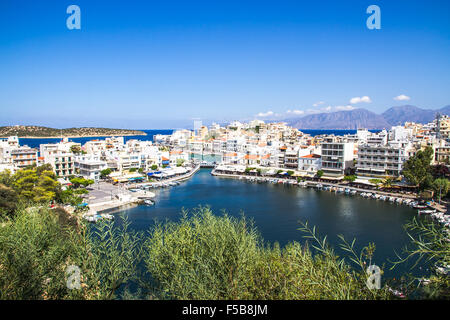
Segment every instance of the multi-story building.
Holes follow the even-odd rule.
[[[388,145],[365,145],[359,147],[358,156],[356,167],[358,176],[383,177],[389,176],[392,177],[397,177],[401,174],[403,163],[408,157],[405,147],[392,146]]]
[[[27,146],[22,146],[15,149],[12,149],[11,152],[12,164],[16,167],[20,169],[33,165],[37,165],[38,161],[38,150],[34,148],[31,148]]]
[[[77,175],[79,175],[87,179],[91,179],[97,182],[100,178],[100,172],[108,167],[106,161],[100,160],[100,156],[90,155],[81,155],[75,157],[74,165],[75,165]]]
[[[8,166],[12,165],[12,160],[11,151],[18,148],[19,146],[19,141],[17,136],[11,136],[7,138],[1,138],[0,141],[0,163],[3,164],[8,165]]]
[[[321,168],[321,155],[315,154],[307,154],[309,155],[300,156],[298,162],[298,170],[302,171],[305,173],[313,175],[314,174]]]
[[[55,173],[59,177],[67,177],[75,175],[75,155],[72,153],[68,153],[61,151],[56,151],[49,154],[46,154],[43,158],[45,163],[51,164]]]
[[[328,137],[323,140],[321,147],[322,149],[321,169],[324,173],[324,177],[339,177],[343,176],[346,168],[353,167],[354,151],[354,142],[345,142],[337,137]]]
[[[435,149],[435,157],[434,159],[436,163],[444,164],[449,165],[450,163],[450,143],[446,142],[443,140],[441,140],[439,145]]]

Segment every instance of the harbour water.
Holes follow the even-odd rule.
[[[294,186],[249,182],[242,180],[214,177],[208,169],[202,169],[189,180],[178,186],[156,190],[156,204],[152,206],[139,206],[122,212],[128,217],[133,229],[145,231],[157,220],[161,222],[167,220],[176,221],[180,218],[182,208],[190,210],[199,206],[210,206],[215,214],[223,214],[223,209],[230,215],[238,217],[243,212],[245,216],[252,219],[265,240],[272,243],[279,242],[281,246],[291,241],[298,241],[304,243],[303,233],[298,230],[301,221],[308,221],[309,225],[316,227],[322,236],[327,235],[330,242],[339,252],[339,243],[338,234],[344,235],[347,240],[357,239],[356,246],[358,250],[370,242],[376,243],[374,262],[380,266],[384,263],[389,267],[388,259],[396,260],[395,251],[399,252],[409,241],[402,226],[413,217],[417,215],[417,211],[407,206],[353,196]],[[406,265],[393,271],[385,269],[385,277],[392,277],[407,271]],[[414,275],[422,275],[425,269],[413,271]]]

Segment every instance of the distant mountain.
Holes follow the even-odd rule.
[[[320,129],[324,130],[329,129],[357,129],[359,128],[376,129],[390,128],[391,126],[382,116],[362,108],[348,111],[341,111],[308,115],[300,118],[286,120],[290,126],[300,129]]]
[[[285,120],[289,125],[299,129],[355,129],[359,128],[376,129],[390,128],[392,126],[404,124],[406,122],[427,123],[433,121],[438,113],[450,116],[450,104],[438,110],[424,109],[411,105],[391,107],[380,115],[374,113],[362,108],[349,111],[342,111],[327,113],[322,113],[309,115],[298,118],[293,118]]]
[[[402,124],[407,121],[410,122],[423,123],[427,123],[433,120],[435,117],[437,110],[432,110],[422,109],[418,107],[411,105],[400,106],[392,107],[381,114],[389,124],[393,126]]]
[[[442,114],[445,115],[449,115],[450,117],[450,105],[448,105],[438,110],[436,111],[438,111]]]

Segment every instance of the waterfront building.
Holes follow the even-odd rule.
[[[322,166],[321,161],[321,155],[317,154],[307,154],[309,155],[304,155],[299,157],[298,164],[298,170],[299,170],[305,174],[310,175],[312,176],[316,174],[318,170],[320,170]]]
[[[321,171],[322,169],[324,173],[324,177],[339,178],[343,177],[345,169],[353,167],[354,153],[354,142],[346,142],[340,137],[331,136],[324,139],[321,146],[322,148]]]
[[[400,176],[404,161],[405,161],[409,158],[407,154],[406,150],[411,148],[411,146],[399,145],[383,145],[365,144],[367,145],[360,146],[358,152],[358,157],[356,167],[356,172],[358,176],[379,177],[398,177]]]

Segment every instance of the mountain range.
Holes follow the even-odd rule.
[[[297,118],[292,118],[285,120],[290,126],[300,129],[320,129],[324,130],[329,129],[355,129],[359,128],[376,129],[388,129],[393,126],[397,125],[401,125],[405,122],[427,123],[435,119],[437,113],[445,115],[450,115],[450,105],[437,110],[425,109],[410,105],[392,107],[381,114],[377,114],[366,109],[360,108],[348,111],[341,111],[326,113],[313,114]]]

